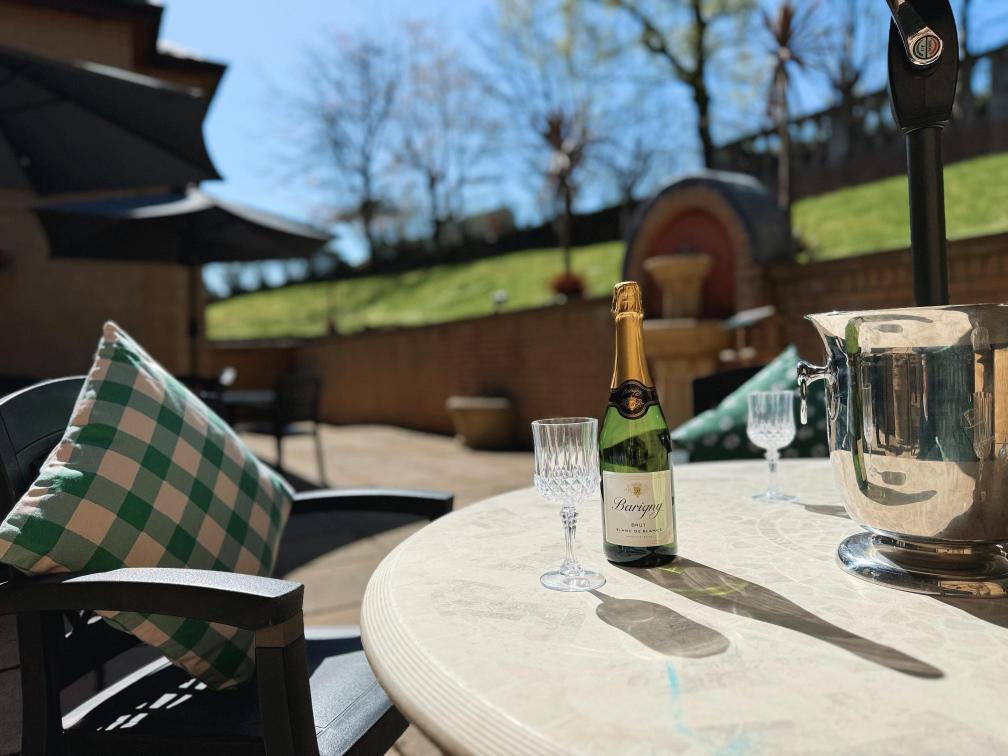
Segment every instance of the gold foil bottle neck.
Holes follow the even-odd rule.
[[[639,284],[634,281],[626,281],[615,284],[613,292],[612,312],[614,316],[629,314],[643,316],[642,294]]]
[[[653,387],[644,352],[643,331],[643,310],[641,290],[639,284],[633,281],[616,283],[614,288],[612,309],[615,322],[616,337],[614,370],[611,388],[615,390],[626,381],[635,381],[647,387]]]

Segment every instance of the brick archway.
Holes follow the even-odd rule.
[[[659,316],[661,297],[657,287],[643,269],[644,260],[653,256],[690,252],[709,254],[713,259],[712,269],[703,289],[701,316],[707,318],[724,318],[737,311],[739,272],[752,267],[752,245],[745,223],[723,192],[708,183],[691,183],[687,181],[670,187],[658,194],[637,219],[628,242],[623,277],[641,282],[645,292],[645,302],[648,316]]]

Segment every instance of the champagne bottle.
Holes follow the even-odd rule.
[[[670,434],[646,362],[643,340],[643,313],[641,291],[637,282],[622,282],[615,285],[612,306],[616,332],[616,351],[610,398],[600,432],[600,465],[602,480],[604,554],[610,562],[626,566],[647,567],[669,563],[677,554]]]

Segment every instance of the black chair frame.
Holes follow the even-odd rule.
[[[22,721],[22,752],[25,756],[67,754],[59,694],[67,683],[114,657],[134,639],[98,623],[79,623],[72,634],[65,631],[65,619],[98,609],[182,616],[240,627],[255,632],[256,681],[264,751],[271,756],[295,756],[319,754],[309,686],[302,607],[303,585],[290,581],[223,572],[160,568],[125,568],[102,573],[27,577],[10,570],[6,577],[0,571],[0,615],[16,614],[21,669]],[[0,516],[5,515],[34,479],[42,462],[61,437],[83,381],[79,377],[43,382],[0,399]],[[380,489],[309,491],[296,496],[292,516],[310,512],[359,510],[407,513],[432,520],[452,510],[451,494]],[[356,750],[386,749],[406,727],[406,720],[391,706],[380,723],[384,738],[362,733]],[[153,743],[143,749],[145,756],[171,752]],[[115,637],[115,642],[101,644],[99,637]]]

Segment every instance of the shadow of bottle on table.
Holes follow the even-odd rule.
[[[828,622],[774,591],[747,580],[679,556],[673,563],[660,568],[646,569],[621,568],[627,572],[708,607],[792,630],[831,644],[865,660],[911,676],[926,678],[939,678],[944,676],[940,669],[895,649],[875,642],[850,632]]]
[[[602,602],[596,606],[596,615],[605,623],[628,634],[647,647],[663,655],[691,658],[700,658],[720,654],[727,650],[730,644],[729,640],[718,631],[696,622],[660,604],[641,600],[616,598],[597,590],[591,590],[592,594]]]

